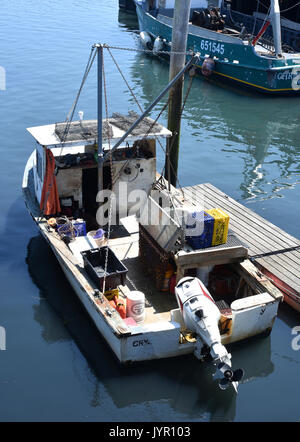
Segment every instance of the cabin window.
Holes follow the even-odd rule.
[[[37,173],[40,180],[43,181],[43,163],[41,154],[36,149],[36,163]]]

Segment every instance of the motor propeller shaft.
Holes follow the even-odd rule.
[[[230,366],[224,363],[220,363],[218,366],[218,370],[220,370],[224,377],[219,381],[219,387],[223,390],[227,389],[231,384],[234,388],[237,393],[237,391],[238,383],[241,381],[244,375],[244,370],[240,368],[235,370],[232,370]]]

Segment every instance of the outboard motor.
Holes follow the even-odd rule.
[[[238,382],[242,379],[244,373],[242,369],[232,371],[231,366],[231,356],[221,342],[221,337],[219,329],[219,322],[221,315],[220,311],[206,287],[198,278],[192,277],[185,277],[179,281],[175,289],[175,293],[178,304],[182,312],[184,322],[187,328],[195,333],[197,337],[196,346],[194,353],[197,358],[202,360],[209,354],[223,376],[219,383],[220,388],[225,389],[231,384],[237,393]]]
[[[222,16],[219,8],[203,8],[196,11],[194,11],[191,20],[193,25],[205,28],[216,31],[223,30],[225,25],[225,16]]]

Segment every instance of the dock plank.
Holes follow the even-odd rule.
[[[206,210],[218,207],[226,211],[230,217],[230,228],[239,238],[243,242],[248,245],[250,257],[265,253],[274,252],[300,246],[300,240],[294,237],[238,202],[208,182],[200,185],[185,187],[183,189],[185,196],[187,202],[201,206]],[[300,250],[295,250],[255,259],[255,261],[276,276],[295,291],[300,293]]]
[[[268,229],[264,230],[263,225],[264,219],[259,216],[259,223],[253,228],[250,236],[249,233],[252,227],[250,222],[242,211],[236,214],[227,200],[223,201],[220,197],[215,198],[206,192],[206,202],[205,207],[206,209],[218,206],[226,210],[231,217],[231,228],[238,236],[248,244],[250,257],[258,254],[281,250],[287,247],[298,246],[300,242],[295,238],[293,238],[293,242],[288,244],[280,240],[280,243],[275,244],[272,240],[274,233],[270,229],[270,225],[268,225]],[[292,252],[288,252],[263,259],[273,263],[277,270],[278,271],[287,271],[291,279],[298,283],[298,279],[300,256],[299,250]],[[253,211],[252,215],[256,215]],[[261,235],[259,234],[259,230],[261,231]],[[257,261],[261,263],[261,259]]]
[[[237,211],[235,209],[230,202],[217,195],[212,195],[206,191],[205,198],[205,207],[206,209],[218,206],[222,207],[226,211],[230,211],[231,217],[231,225],[238,236],[245,237],[245,230],[247,230],[248,234],[246,239],[243,240],[249,245],[250,257],[259,254],[273,251],[276,251],[300,245],[300,241],[295,239],[286,241],[272,231],[271,226],[268,225],[266,229],[264,227],[264,219],[260,217],[254,221],[253,219],[249,218],[247,213],[241,209]],[[286,252],[280,259],[280,263],[285,262],[289,266],[295,266],[296,270],[299,269],[300,251]],[[187,194],[189,197],[189,189],[187,189]],[[282,235],[279,232],[278,235]]]

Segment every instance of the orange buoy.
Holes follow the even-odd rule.
[[[118,298],[116,302],[116,309],[120,315],[122,319],[125,319],[126,317],[126,308],[125,303],[122,299]]]

